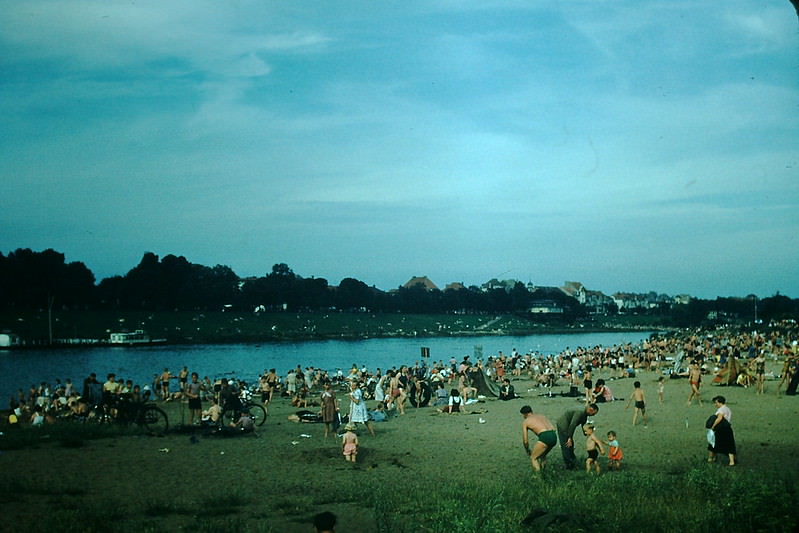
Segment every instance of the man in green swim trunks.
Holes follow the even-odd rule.
[[[543,415],[533,413],[532,408],[528,405],[521,407],[520,412],[523,417],[522,427],[523,443],[525,449],[531,460],[532,467],[535,472],[540,472],[544,466],[545,458],[548,453],[557,443],[557,433],[555,427],[550,420]],[[531,431],[537,435],[538,439],[531,452],[528,437],[528,431]]]

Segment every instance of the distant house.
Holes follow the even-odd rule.
[[[509,293],[511,292],[519,281],[512,279],[499,280],[495,278],[493,278],[480,286],[482,292],[487,292],[498,289],[502,289]]]
[[[0,333],[0,348],[9,348],[16,347],[21,345],[20,337],[14,334],[10,333]]]
[[[564,285],[561,289],[564,293],[571,297],[575,299],[581,304],[586,304],[586,296],[587,292],[584,286],[580,282],[576,282],[566,281]]]
[[[565,311],[563,307],[559,305],[553,300],[539,300],[531,302],[531,305],[528,310],[530,314],[563,314]]]
[[[602,314],[607,313],[614,304],[614,300],[600,291],[595,291],[587,290],[585,293],[585,300],[584,304],[586,309],[590,312]]]
[[[616,304],[619,311],[636,310],[646,309],[650,306],[646,295],[627,293],[614,293],[613,300]]]
[[[464,290],[466,289],[465,285],[461,282],[453,282],[446,285],[445,290]]]
[[[403,288],[409,289],[418,285],[422,285],[427,291],[438,290],[440,289],[427,277],[425,276],[415,276],[403,285]]]

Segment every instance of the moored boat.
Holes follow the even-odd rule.
[[[143,330],[139,329],[132,332],[114,332],[110,334],[109,344],[114,345],[122,345],[129,346],[140,345],[161,344],[166,342],[166,339],[153,339]]]

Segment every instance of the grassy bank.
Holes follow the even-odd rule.
[[[453,335],[518,335],[580,331],[597,331],[627,329],[650,329],[655,325],[644,317],[618,317],[573,324],[514,315],[456,314],[427,315],[376,313],[312,312],[300,313],[263,313],[166,311],[156,312],[74,311],[53,310],[51,317],[46,310],[28,312],[0,311],[0,330],[14,333],[26,340],[41,343],[49,342],[51,327],[53,339],[85,339],[108,340],[110,332],[143,329],[153,338],[164,338],[170,343],[220,343],[343,338],[448,336]]]

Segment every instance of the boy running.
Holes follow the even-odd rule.
[[[635,408],[632,421],[633,425],[636,425],[638,415],[640,411],[642,418],[644,427],[647,427],[647,420],[645,408],[645,402],[644,393],[641,387],[640,381],[634,381],[634,389],[628,401],[625,410],[630,407],[631,402],[635,401]]]

